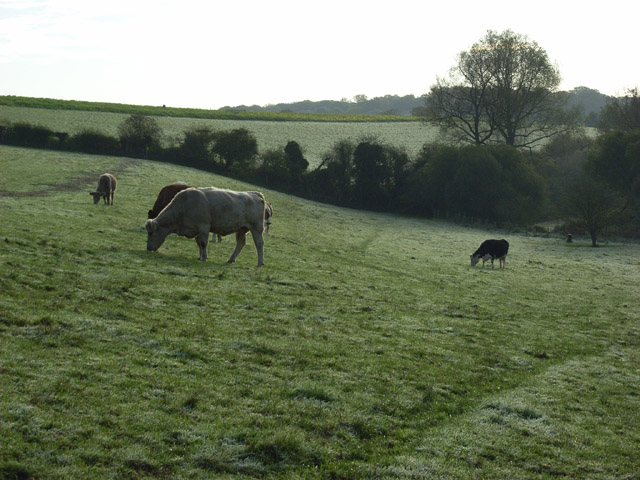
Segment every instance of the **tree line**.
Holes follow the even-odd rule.
[[[402,96],[394,95],[388,95],[370,98],[363,94],[357,95],[350,99],[313,101],[309,100],[260,106],[252,105],[225,106],[220,110],[228,112],[245,113],[251,112],[276,114],[281,113],[306,114],[313,115],[359,115],[423,117],[427,115],[425,104],[429,97],[428,93],[422,96],[406,95]],[[598,127],[600,110],[612,99],[596,90],[582,85],[566,92],[557,93],[566,97],[569,105],[579,110],[582,114],[579,119],[581,124],[588,127]]]

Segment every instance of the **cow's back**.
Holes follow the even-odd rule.
[[[504,239],[500,239],[502,240],[498,240],[498,242],[496,245],[496,257],[500,258],[506,256],[508,252],[509,248],[509,243]]]
[[[478,249],[474,252],[473,256],[477,256],[481,257],[486,255],[490,255],[495,258],[501,257],[505,256],[508,252],[509,247],[509,243],[503,239],[499,240],[495,239],[490,239],[482,242]]]
[[[263,195],[259,192],[239,192],[211,187],[207,187],[197,189],[206,197],[212,224],[212,232],[224,235],[236,232],[241,228],[245,228],[252,231],[262,231],[264,227],[265,203]]]
[[[106,173],[99,176],[97,191],[103,194],[109,194],[115,190],[117,182],[115,177],[112,174]]]

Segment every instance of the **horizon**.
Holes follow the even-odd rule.
[[[118,105],[129,105],[141,107],[162,107],[209,110],[223,110],[227,108],[249,107],[266,108],[281,105],[293,105],[306,102],[317,103],[327,102],[348,103],[357,103],[355,97],[349,98],[344,97],[338,100],[334,99],[311,100],[307,99],[288,102],[278,102],[261,105],[255,104],[240,103],[235,105],[227,105],[217,108],[189,107],[183,107],[172,105],[154,105],[135,103],[126,103],[117,101],[109,102],[63,98],[41,97],[34,97],[22,95],[0,94],[0,96],[31,98],[37,99],[70,102],[104,103]],[[420,96],[410,94],[405,95],[391,94],[387,94],[374,97],[366,98],[365,101],[369,101],[389,96],[401,98],[413,95],[415,99],[419,99],[427,93]],[[576,89],[583,88],[593,91],[608,97],[613,97],[603,93],[596,89],[584,85],[580,85],[570,90],[559,90],[570,93]],[[624,92],[617,97],[623,97],[626,92]]]

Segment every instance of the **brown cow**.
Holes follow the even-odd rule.
[[[188,188],[193,188],[192,186],[182,183],[176,183],[167,185],[161,189],[153,206],[151,210],[148,211],[148,219],[152,219],[156,218],[161,211],[168,205],[178,192]]]
[[[100,175],[97,188],[95,192],[89,192],[93,197],[94,204],[97,204],[102,197],[105,204],[109,204],[113,205],[114,192],[116,188],[117,182],[115,177],[112,174],[107,173]]]

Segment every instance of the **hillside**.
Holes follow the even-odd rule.
[[[639,324],[640,245],[610,243],[594,250],[581,238],[570,245],[554,237],[532,237],[460,227],[448,223],[335,208],[264,190],[275,211],[265,244],[265,266],[257,271],[255,250],[250,240],[234,265],[224,263],[234,247],[232,235],[209,247],[209,261],[198,263],[196,242],[171,235],[157,253],[146,252],[143,223],[160,187],[175,180],[244,190],[255,187],[203,172],[149,161],[0,147],[0,429],[0,478],[339,478],[343,479],[490,478],[630,478],[640,470]],[[506,269],[469,268],[469,254],[488,237],[507,238],[511,245]],[[99,172],[114,172],[119,180],[114,206],[93,205],[89,195]]]

